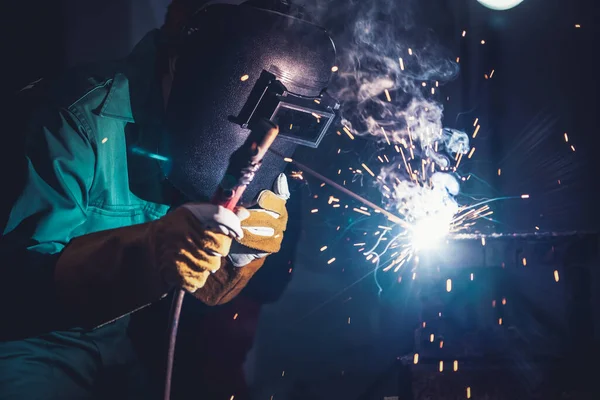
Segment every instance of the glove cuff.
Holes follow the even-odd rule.
[[[227,258],[223,258],[221,268],[215,273],[209,276],[204,286],[196,291],[193,296],[209,306],[221,305],[229,302],[239,294],[258,270],[262,267],[266,258],[257,259],[242,267],[235,267]]]

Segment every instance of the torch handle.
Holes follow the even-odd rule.
[[[211,202],[229,209],[234,210],[237,206],[245,190],[254,177],[254,173],[258,170],[263,159],[279,132],[278,127],[270,121],[265,119],[256,124],[245,144],[233,154],[226,172]]]

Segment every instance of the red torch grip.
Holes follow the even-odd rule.
[[[252,132],[244,146],[234,153],[231,158],[229,167],[211,202],[229,209],[234,210],[237,206],[247,186],[251,181],[255,172],[256,172],[269,148],[279,133],[278,127],[268,120],[262,120]]]

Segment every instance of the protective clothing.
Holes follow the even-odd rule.
[[[193,293],[204,285],[208,276],[221,268],[221,259],[229,253],[232,237],[242,237],[239,218],[231,211],[209,204],[189,204],[179,208],[156,221],[144,224],[102,231],[74,238],[61,253],[55,268],[55,279],[58,297],[75,322],[80,326],[92,328],[112,320],[159,299],[167,293],[170,288],[176,285]]]
[[[237,212],[240,218],[244,236],[233,243],[229,258],[234,266],[239,267],[246,265],[255,259],[262,258],[279,251],[288,220],[288,213],[286,207],[286,203],[290,196],[288,184],[285,174],[280,174],[274,184],[273,191],[266,190],[260,193],[257,202],[257,207]]]
[[[326,31],[308,22],[279,13],[246,5],[210,4],[199,10],[185,28],[176,46],[176,59],[166,115],[166,134],[159,147],[159,153],[169,160],[161,165],[170,181],[191,199],[208,199],[214,193],[225,171],[232,153],[244,143],[256,120],[267,118],[279,125],[279,135],[271,148],[288,157],[292,155],[297,145],[317,146],[335,117],[337,103],[326,92],[335,62],[335,46]],[[284,160],[268,152],[261,168],[242,198],[243,205],[248,205],[264,187],[269,187],[286,166]]]
[[[244,210],[240,213],[241,227],[244,233],[243,237],[237,237],[228,258],[229,262],[223,259],[221,267],[207,278],[205,286],[192,294],[207,305],[221,305],[229,302],[241,292],[255,274],[263,265],[267,256],[280,250],[284,232],[288,221],[288,215],[285,205],[290,196],[286,177],[282,173],[276,180],[272,191],[264,190],[259,195],[256,208]]]
[[[136,355],[127,332],[130,315],[93,330],[86,328],[120,313],[118,305],[107,302],[110,310],[104,315],[93,315],[94,309],[83,310],[73,301],[65,306],[64,292],[59,292],[57,284],[69,278],[56,279],[57,263],[76,240],[86,235],[128,227],[141,230],[160,225],[160,218],[194,218],[178,211],[166,215],[172,204],[182,204],[180,197],[165,178],[160,166],[164,159],[157,152],[160,135],[163,131],[164,109],[155,62],[163,42],[157,31],[146,36],[126,61],[75,69],[62,77],[41,80],[25,88],[11,104],[23,103],[24,113],[12,114],[2,119],[11,123],[9,131],[15,137],[23,137],[25,157],[14,165],[8,178],[13,178],[11,205],[0,242],[0,313],[3,323],[0,333],[0,397],[4,399],[42,398],[46,399],[89,398],[101,392],[107,398],[148,399],[144,384],[132,386],[128,375],[136,370]],[[135,273],[123,278],[133,283],[126,291],[133,295],[157,299],[166,292],[158,283],[157,275],[148,275],[141,281]],[[113,264],[97,265],[105,270],[93,271],[103,278],[115,272]],[[273,264],[273,271],[288,276],[287,270]],[[143,235],[116,239],[133,241]],[[82,324],[76,323],[74,317],[83,317]],[[123,257],[132,257],[128,252],[120,252]],[[137,266],[142,267],[142,259],[136,259]],[[19,148],[14,148],[13,154],[20,154]],[[109,255],[96,252],[99,258]],[[108,394],[113,387],[116,392]]]

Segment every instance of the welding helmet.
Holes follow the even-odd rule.
[[[230,157],[247,139],[253,127],[262,118],[269,119],[279,126],[280,132],[271,148],[285,157],[291,157],[298,145],[316,148],[334,120],[338,104],[326,91],[335,65],[335,48],[332,40],[324,29],[304,20],[276,11],[248,4],[219,1],[206,4],[195,13],[182,34],[181,42],[177,44],[177,59],[166,114],[166,133],[159,151],[170,159],[163,166],[165,174],[175,187],[193,201],[208,200],[216,190],[227,168]],[[253,181],[245,191],[241,204],[249,205],[261,190],[271,188],[275,179],[285,168],[287,163],[280,157],[268,152]]]

